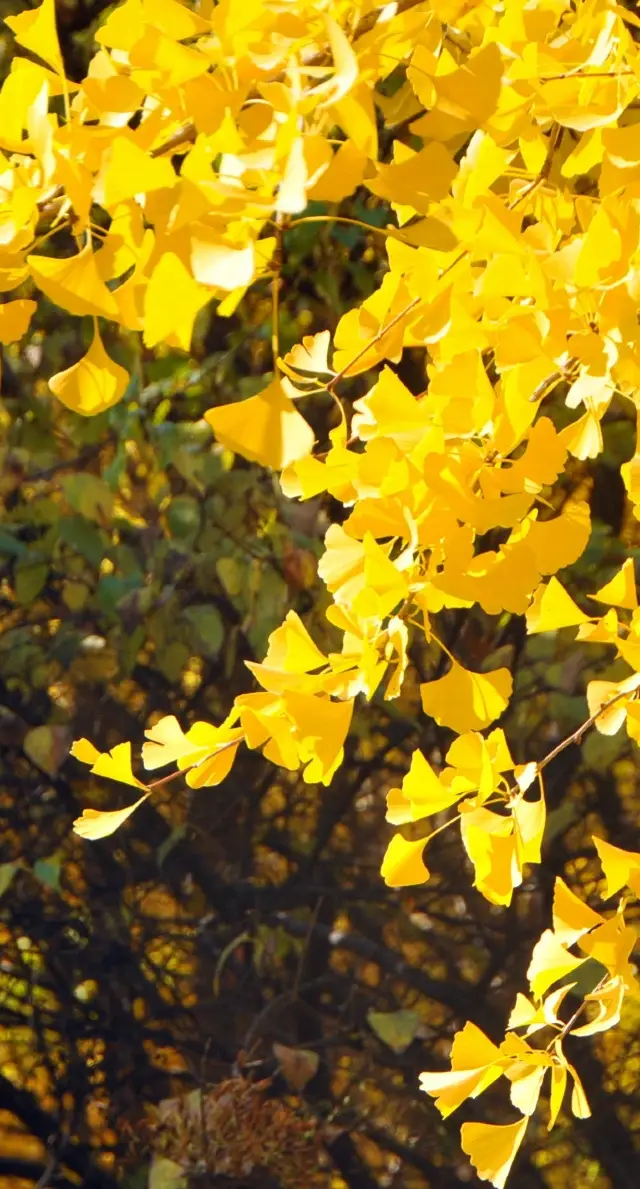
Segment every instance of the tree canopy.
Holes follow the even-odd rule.
[[[445,1186],[476,1179],[525,1188],[638,1185],[638,984],[634,959],[640,890],[640,615],[636,580],[640,511],[640,50],[640,16],[615,0],[393,0],[199,0],[127,0],[120,4],[46,0],[5,16],[0,114],[0,342],[3,346],[0,600],[3,996],[0,1013],[1,1172],[28,1184],[128,1182],[166,1189],[207,1176],[220,1185]]]

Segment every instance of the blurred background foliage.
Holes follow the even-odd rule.
[[[82,805],[121,805],[119,786],[91,782],[68,754],[70,740],[87,734],[104,750],[171,712],[183,724],[224,718],[236,693],[253,688],[245,660],[259,658],[288,607],[297,609],[321,647],[333,642],[315,569],[326,527],[342,510],[328,499],[288,505],[273,477],[215,445],[202,412],[262,387],[271,365],[271,304],[267,282],[255,285],[231,319],[200,315],[192,353],[143,349],[123,335],[106,346],[133,371],[126,400],[102,416],[83,420],[51,398],[46,379],[78,358],[77,328],[43,299],[26,346],[4,349],[0,410],[0,1184],[10,1186],[147,1184],[160,1189],[175,1185],[175,1155],[189,1163],[191,1185],[435,1189],[477,1183],[458,1145],[459,1119],[444,1122],[417,1086],[420,1069],[444,1067],[452,1034],[467,1018],[498,1037],[525,974],[532,945],[547,921],[554,880],[560,874],[585,898],[602,892],[589,838],[594,831],[627,848],[640,849],[640,794],[636,753],[626,736],[591,735],[550,764],[545,784],[550,811],[543,864],[530,873],[508,909],[493,907],[473,890],[459,839],[445,833],[430,851],[433,877],[427,888],[390,892],[378,874],[386,842],[385,792],[399,782],[416,745],[437,761],[448,747],[449,735],[418,714],[417,682],[435,663],[423,642],[411,654],[416,676],[394,704],[375,700],[357,714],[343,764],[329,789],[309,786],[249,753],[218,789],[196,792],[166,786],[112,839],[87,845],[69,829]],[[640,1181],[640,1044],[638,1005],[628,1007],[621,1026],[571,1050],[594,1113],[586,1123],[567,1116],[549,1140],[542,1117],[530,1130],[513,1189],[636,1189]],[[519,619],[474,610],[445,613],[449,647],[474,668],[513,668],[517,692],[503,724],[517,762],[541,756],[585,719],[584,685],[595,675],[616,678],[603,647],[576,653],[566,632],[526,639]],[[285,350],[305,333],[334,328],[342,313],[375,289],[386,266],[377,237],[329,224],[296,227],[285,235],[280,335]],[[631,455],[632,429],[625,406],[613,404],[604,422],[606,451],[594,464],[572,463],[564,487],[590,501],[595,532],[571,579],[576,597],[600,586],[639,544],[638,523],[627,513],[618,467]],[[58,16],[68,73],[84,74],[96,24],[109,6],[90,0],[58,0]],[[461,1111],[466,1118],[505,1120],[500,1085]],[[386,209],[356,195],[341,211],[372,224],[386,222]],[[415,393],[424,387],[424,354],[406,351],[399,372]],[[329,404],[308,411],[321,440],[334,422]],[[0,34],[0,66],[5,71],[14,46],[6,28]],[[560,389],[545,411],[560,424],[564,413]],[[3,16],[26,6],[4,0]]]

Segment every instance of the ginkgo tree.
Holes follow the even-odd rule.
[[[421,637],[441,653],[443,672],[419,684],[423,714],[455,736],[438,766],[417,749],[401,786],[388,792],[389,841],[381,873],[391,888],[427,882],[429,839],[445,828],[459,829],[477,890],[494,905],[508,905],[527,865],[539,863],[546,819],[543,768],[590,729],[640,740],[640,616],[633,559],[578,603],[557,576],[581,558],[592,530],[584,493],[568,494],[561,481],[574,460],[594,460],[603,449],[602,420],[614,400],[640,408],[638,303],[640,298],[640,17],[614,0],[506,0],[500,6],[465,0],[295,0],[285,6],[277,0],[124,0],[97,29],[95,54],[82,81],[67,78],[57,35],[54,0],[7,18],[18,48],[0,95],[1,202],[0,219],[0,342],[11,345],[25,337],[41,297],[90,326],[90,345],[83,356],[48,380],[52,399],[87,417],[129,399],[130,372],[104,348],[104,324],[118,328],[126,359],[137,343],[190,350],[195,321],[205,306],[228,318],[253,284],[271,286],[273,362],[260,392],[205,414],[217,441],[227,450],[277,472],[283,494],[294,502],[328,494],[345,507],[345,519],[328,527],[318,572],[331,597],[326,615],[340,645],[323,652],[293,609],[272,635],[263,661],[249,664],[257,689],[237,697],[224,723],[197,722],[185,732],[172,715],[148,728],[141,758],[146,770],[172,769],[148,785],[134,775],[130,742],[103,753],[84,738],[71,751],[93,773],[134,787],[138,799],[119,811],[85,810],[74,830],[89,840],[109,836],[162,784],[180,774],[194,790],[217,785],[230,773],[239,748],[247,747],[312,784],[327,785],[340,766],[356,700],[396,699],[410,670],[410,642]],[[482,1178],[503,1186],[542,1091],[554,1126],[570,1084],[572,1112],[582,1118],[590,1111],[577,1073],[565,1055],[564,1038],[590,1035],[616,1025],[625,995],[639,994],[631,958],[636,936],[623,917],[628,900],[640,894],[640,856],[595,838],[611,902],[597,912],[557,880],[552,920],[532,951],[528,995],[519,995],[499,1046],[469,1022],[454,1039],[450,1071],[422,1074],[422,1086],[444,1116],[505,1076],[517,1122],[463,1124],[461,1145]],[[592,681],[582,726],[541,759],[515,764],[501,720],[513,695],[513,674],[506,665],[472,672],[444,641],[441,614],[477,606],[489,616],[523,616],[528,634],[573,629],[577,647],[606,646],[629,667],[621,682]],[[334,334],[321,330],[282,355],[278,344],[283,265],[289,232],[303,222],[359,223],[339,209],[358,190],[375,197],[386,211],[386,225],[373,228],[388,265],[378,288],[341,318]],[[424,389],[414,396],[394,367],[411,347],[424,352]],[[640,446],[621,470],[633,514],[640,520]],[[600,976],[570,1015],[564,1002],[588,959]],[[317,442],[308,411],[330,397],[336,412],[327,440]],[[326,204],[327,214],[304,214],[310,203]]]

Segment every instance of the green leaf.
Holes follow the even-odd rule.
[[[161,673],[172,683],[178,683],[190,655],[190,650],[183,644],[175,640],[156,654],[156,664]]]
[[[0,555],[22,557],[28,554],[28,548],[22,541],[12,536],[10,532],[0,528]]]
[[[17,862],[10,862],[0,865],[0,896],[2,896],[9,887],[12,882],[15,872],[20,868],[21,864]]]
[[[132,591],[137,590],[140,585],[140,579],[138,574],[132,575],[126,578],[116,574],[103,574],[100,579],[97,592],[100,609],[107,615],[114,615],[121,600]]]
[[[418,1034],[422,1019],[417,1011],[410,1009],[402,1009],[394,1012],[378,1012],[370,1009],[367,1014],[367,1020],[371,1028],[381,1041],[396,1053],[400,1054],[406,1051]]]
[[[44,772],[50,776],[55,776],[68,756],[71,739],[70,731],[64,725],[48,725],[44,724],[30,729],[25,736],[23,743],[23,748],[26,754],[33,763]]]
[[[269,566],[263,566],[260,573],[258,594],[252,609],[253,617],[248,632],[250,642],[257,655],[264,655],[267,649],[269,636],[280,623],[286,613],[288,592],[285,582],[275,570]]]
[[[65,580],[62,592],[62,599],[66,607],[73,612],[81,610],[84,606],[90,593],[89,589],[85,583],[71,580]]]
[[[81,515],[77,514],[72,516],[62,517],[59,522],[58,531],[60,538],[84,557],[94,568],[98,568],[105,554],[105,546],[102,534],[98,529]]]
[[[201,523],[200,505],[194,498],[187,496],[177,496],[171,503],[167,512],[167,521],[172,536],[179,540],[185,540],[194,536],[199,531]]]
[[[63,478],[61,484],[66,500],[74,512],[80,513],[86,518],[100,522],[111,518],[114,505],[114,495],[107,483],[102,479],[90,473],[76,473]]]
[[[543,839],[543,847],[548,847],[553,841],[557,837],[563,834],[571,826],[578,816],[577,809],[573,801],[565,800],[556,808],[548,812]]]
[[[122,675],[127,676],[131,673],[137,661],[139,652],[145,642],[146,636],[146,632],[144,626],[137,626],[132,633],[124,634],[120,646],[120,666]]]
[[[194,647],[208,657],[216,657],[220,651],[224,640],[224,625],[219,612],[215,606],[203,604],[189,607],[184,612],[184,617],[190,625],[194,639]]]
[[[35,599],[45,586],[49,573],[48,563],[28,557],[16,565],[14,572],[14,587],[17,600],[23,605],[30,603]]]
[[[612,765],[629,746],[628,738],[625,732],[619,732],[615,735],[607,736],[598,731],[591,731],[586,737],[582,745],[582,757],[585,764],[596,771],[610,772]]]
[[[227,594],[233,597],[237,596],[240,592],[242,588],[243,577],[241,568],[236,560],[231,557],[221,557],[216,562],[216,573]]]
[[[54,854],[46,858],[37,860],[33,866],[33,873],[40,882],[53,891],[60,891],[61,856],[58,854]]]

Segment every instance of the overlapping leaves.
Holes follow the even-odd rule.
[[[54,0],[7,19],[19,48],[0,94],[0,290],[11,296],[0,309],[0,342],[12,345],[27,335],[39,295],[92,326],[87,351],[48,384],[66,408],[90,417],[127,398],[130,343],[189,351],[197,318],[232,314],[251,285],[272,285],[274,370],[258,394],[208,411],[207,421],[225,448],[278,472],[285,496],[305,501],[327,492],[347,509],[344,522],[329,526],[318,572],[332,599],[326,616],[338,636],[335,651],[321,651],[293,611],[272,635],[264,661],[249,666],[261,690],[238,697],[223,724],[195,723],[185,733],[173,717],[148,728],[142,761],[149,771],[172,766],[194,789],[221,783],[243,744],[312,783],[328,784],[341,761],[356,697],[394,699],[402,692],[412,635],[426,642],[437,659],[419,687],[423,714],[456,735],[442,762],[417,750],[401,786],[388,794],[388,821],[398,828],[387,849],[382,872],[391,886],[425,882],[428,837],[458,823],[477,889],[495,905],[508,905],[529,864],[540,862],[545,816],[541,761],[515,765],[500,720],[512,700],[512,675],[505,663],[469,670],[441,636],[441,613],[478,607],[488,616],[525,616],[529,634],[576,628],[576,641],[608,646],[629,668],[622,681],[589,683],[584,727],[640,740],[640,621],[633,559],[587,597],[569,592],[565,573],[582,554],[591,534],[588,504],[560,482],[567,466],[596,457],[603,449],[602,420],[615,400],[638,412],[637,260],[640,249],[640,146],[635,115],[640,87],[636,18],[612,0],[485,6],[431,2],[394,5],[228,0],[190,5],[174,0],[124,0],[103,22],[86,79],[68,80],[57,36]],[[529,970],[531,999],[520,996],[500,1047],[469,1024],[454,1041],[451,1073],[424,1075],[423,1084],[444,1114],[504,1075],[522,1120],[505,1126],[465,1123],[461,1140],[480,1176],[503,1185],[544,1085],[554,1123],[571,1080],[573,1113],[588,1112],[578,1077],[564,1056],[562,1041],[614,1025],[625,993],[637,993],[629,958],[635,939],[620,910],[605,919],[557,884],[553,926],[537,942]],[[334,333],[311,334],[281,359],[278,334],[280,271],[289,233],[310,202],[337,204],[360,188],[384,206],[388,222],[379,232],[387,267],[377,289],[340,319]],[[119,811],[86,810],[75,830],[91,840],[114,832],[153,791],[133,774],[129,743],[102,754],[82,739],[73,754],[97,775],[143,790],[137,802]],[[640,890],[640,858],[597,839],[609,895]],[[606,971],[571,1017],[561,1017],[570,977],[590,958]],[[424,390],[415,395],[394,370],[408,347],[426,351]],[[327,443],[316,443],[308,412],[329,393],[340,411]],[[640,519],[640,447],[621,468],[633,513]],[[101,318],[120,331],[118,360],[104,346]],[[544,400],[558,389],[564,394],[563,417],[548,416]],[[533,1048],[527,1038],[550,1028],[547,1048]]]

